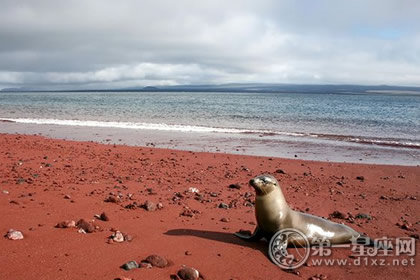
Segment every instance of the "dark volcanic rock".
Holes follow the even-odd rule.
[[[83,229],[86,233],[91,233],[95,231],[95,228],[93,224],[86,221],[87,220],[81,219],[76,223],[76,225],[79,229]]]
[[[112,196],[110,196],[106,198],[105,201],[105,202],[116,203],[120,202],[120,199],[118,197]]]
[[[100,219],[103,221],[109,221],[109,219],[108,215],[104,212],[102,214],[101,212]]]
[[[123,268],[125,270],[129,270],[134,269],[139,267],[136,261],[130,261],[126,263],[121,266],[121,268]]]
[[[153,267],[150,263],[142,261],[141,263],[140,261],[139,268],[151,268]]]
[[[357,176],[356,179],[363,182],[365,180],[364,176]]]
[[[237,184],[230,184],[229,187],[231,189],[241,189],[241,186],[240,185],[236,183]]]
[[[177,272],[177,275],[183,280],[198,280],[200,276],[200,273],[195,268],[184,266]]]
[[[220,203],[218,206],[219,208],[228,209],[229,208],[228,204],[224,203]]]
[[[163,257],[156,255],[149,255],[144,261],[151,264],[152,266],[162,268],[168,266],[169,262]]]
[[[334,218],[341,219],[345,219],[347,218],[345,214],[339,211],[335,211],[329,215],[331,216],[329,217]]]
[[[366,219],[371,220],[372,218],[369,214],[363,213],[359,213],[354,217],[357,219]]]
[[[72,228],[76,227],[76,225],[75,221],[71,220],[68,220],[64,221],[57,223],[55,227],[58,228]]]

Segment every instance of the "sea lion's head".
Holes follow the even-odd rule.
[[[256,177],[250,180],[249,183],[255,190],[257,195],[265,195],[271,192],[277,188],[279,188],[279,184],[277,180],[272,176],[270,175],[264,174]]]

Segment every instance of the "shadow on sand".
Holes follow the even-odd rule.
[[[261,252],[268,257],[267,249],[268,243],[263,241],[255,242],[249,242],[241,239],[235,236],[231,233],[213,231],[199,230],[191,229],[173,229],[168,231],[164,233],[165,235],[178,236],[192,236],[224,243],[233,244],[241,246],[245,246]]]

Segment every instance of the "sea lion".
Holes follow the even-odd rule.
[[[277,180],[272,175],[260,175],[250,180],[249,184],[256,190],[255,210],[257,223],[257,227],[252,235],[248,235],[238,232],[234,234],[240,238],[251,241],[257,241],[264,237],[269,241],[278,231],[288,228],[295,229],[305,234],[310,244],[313,245],[320,240],[327,240],[332,244],[340,244],[354,242],[361,237],[360,233],[343,224],[336,223],[320,217],[292,210],[287,203]],[[296,237],[286,241],[290,244],[301,245],[305,245],[302,238]]]

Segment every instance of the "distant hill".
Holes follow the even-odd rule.
[[[76,92],[82,92],[97,91],[101,92],[120,91],[157,92],[253,92],[294,93],[339,93],[346,94],[350,93],[355,94],[371,93],[390,94],[420,94],[420,87],[402,86],[374,85],[370,86],[362,85],[325,85],[291,84],[276,84],[254,83],[231,83],[233,84],[211,85],[187,85],[165,86],[154,86],[138,87],[107,89],[81,89],[59,90],[32,89],[28,88],[10,88],[2,89],[3,92],[30,91],[53,91]]]
[[[181,91],[188,92],[278,92],[291,93],[295,92],[304,93],[392,93],[396,94],[400,93],[407,94],[420,94],[420,87],[397,86],[379,85],[375,86],[355,85],[310,85],[288,84],[262,84],[255,83],[251,84],[234,84],[212,85],[188,85],[166,86],[130,88],[120,89],[127,91],[141,91],[164,92],[177,92]]]

